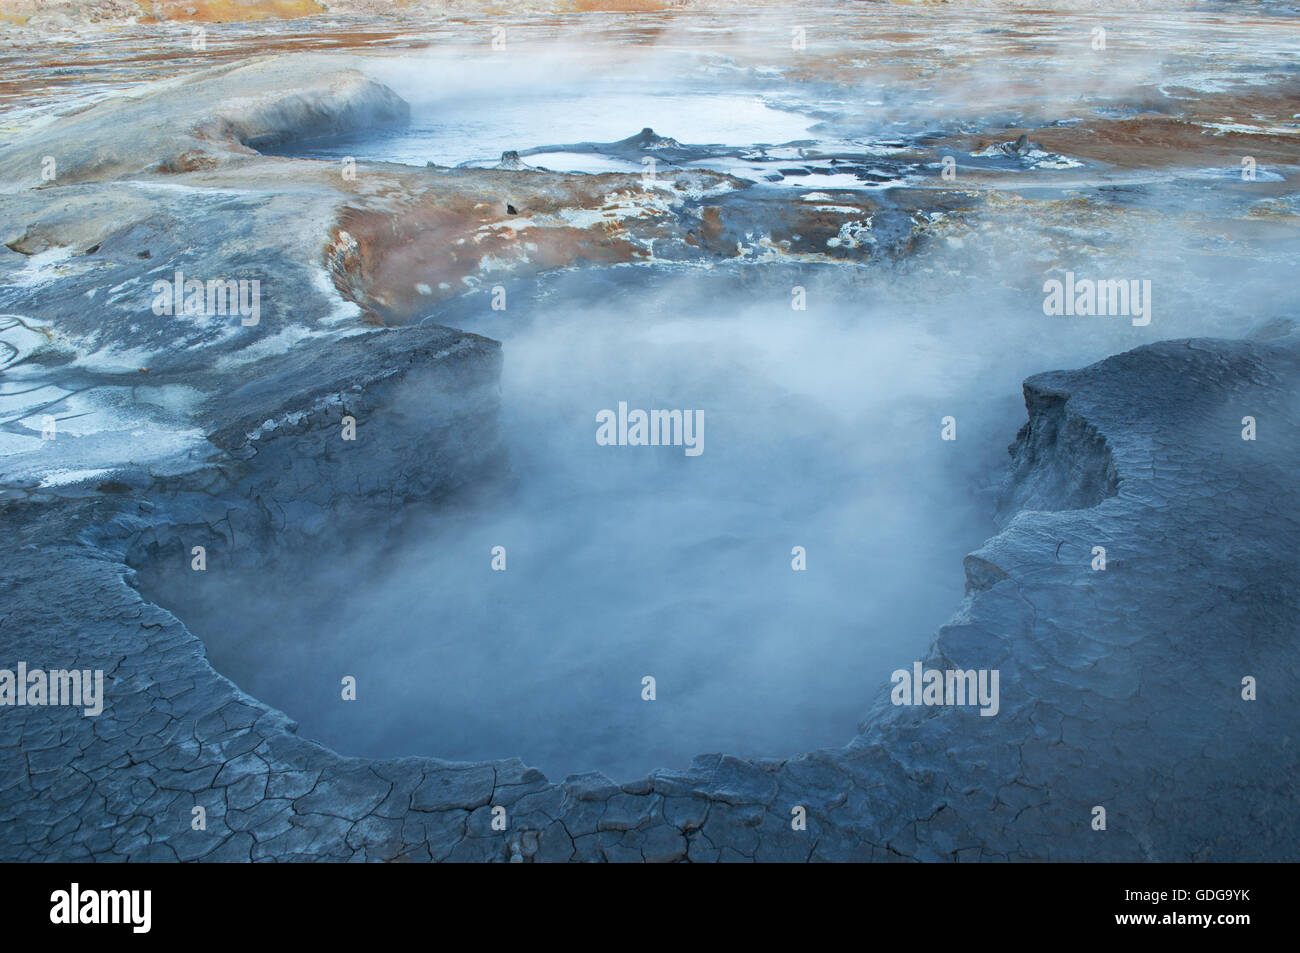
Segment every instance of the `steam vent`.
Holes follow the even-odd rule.
[[[0,10],[0,861],[54,865],[20,920],[107,925],[102,862],[1014,862],[1167,864],[1300,861],[1300,29],[1300,8],[1281,2],[903,2],[338,0],[13,0]],[[1118,873],[1087,914],[1168,913],[1178,895],[1137,908],[1124,891],[1251,887],[1254,867],[1165,873]],[[157,923],[187,903],[153,895]]]

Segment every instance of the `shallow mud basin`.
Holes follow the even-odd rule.
[[[775,758],[843,742],[862,715],[862,697],[923,653],[929,634],[959,609],[963,591],[962,557],[992,533],[1007,441],[1024,418],[1017,383],[1038,361],[1096,359],[1150,333],[1129,319],[1044,325],[1037,301],[978,277],[956,278],[945,291],[923,272],[772,265],[717,270],[632,266],[564,273],[512,288],[498,312],[488,291],[439,314],[441,321],[503,341],[501,420],[506,462],[488,483],[437,508],[395,510],[387,523],[247,574],[146,571],[144,593],[177,613],[204,642],[217,671],[299,721],[302,734],[352,756],[428,755],[456,760],[519,756],[553,778],[595,769],[622,779],[718,750]],[[693,427],[664,431],[663,446],[620,444],[619,425],[638,409],[677,411]],[[1203,328],[1204,315],[1183,307],[1161,315],[1163,330]],[[356,701],[343,701],[343,677],[356,678]]]
[[[145,590],[175,611],[203,638],[216,669],[301,722],[301,733],[348,754],[384,756],[423,754],[459,760],[519,756],[554,777],[594,769],[625,778],[714,749],[782,756],[843,741],[861,716],[861,695],[905,657],[910,659],[961,599],[961,556],[991,531],[991,505],[969,457],[945,452],[933,401],[975,368],[920,327],[853,319],[852,288],[811,274],[789,280],[811,282],[822,303],[805,312],[791,311],[788,288],[735,276],[700,277],[664,270],[613,269],[602,274],[544,282],[539,294],[464,326],[503,340],[502,419],[508,465],[485,500],[444,506],[436,515],[393,514],[393,525],[262,574],[157,574]],[[670,446],[600,445],[597,414],[624,408],[680,410],[691,426]],[[1014,400],[963,414],[964,441],[1014,429]],[[340,678],[357,678],[357,702],[341,700]]]

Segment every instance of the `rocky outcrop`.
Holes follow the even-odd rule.
[[[1109,449],[1095,427],[1069,409],[1068,392],[1055,389],[1053,375],[1042,375],[1025,384],[1024,393],[1029,419],[1017,435],[1016,442],[1008,449],[1014,461],[1001,506],[1003,516],[1030,509],[1052,510],[1090,508],[1117,494],[1117,478]]]

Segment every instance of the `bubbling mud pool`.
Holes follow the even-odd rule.
[[[205,641],[213,665],[250,693],[297,718],[303,734],[352,756],[430,755],[459,761],[518,756],[553,777],[596,769],[623,781],[709,751],[778,757],[845,743],[892,671],[921,658],[936,628],[961,606],[962,558],[996,530],[992,518],[1007,445],[1024,419],[1019,382],[1044,367],[1076,366],[1149,340],[1252,320],[1246,315],[1157,314],[1157,333],[1122,318],[1046,319],[1036,300],[976,277],[943,286],[925,275],[890,275],[885,269],[771,265],[713,269],[630,266],[558,273],[512,289],[507,310],[492,312],[486,292],[439,313],[439,321],[502,340],[501,424],[508,460],[490,493],[394,514],[394,525],[316,552],[271,574],[165,574],[143,582]],[[601,446],[596,415],[622,402],[631,408],[699,410],[705,423],[698,456],[679,446]],[[357,701],[341,701],[341,676],[357,678]],[[794,285],[807,289],[807,311],[790,307]],[[941,440],[942,419],[955,417],[957,440]],[[794,546],[804,548],[807,570],[792,568]],[[642,698],[646,676],[655,679],[655,700]],[[504,547],[504,571],[493,569],[495,547]]]
[[[302,583],[285,587],[283,566],[272,581],[207,577],[164,600],[203,637],[215,668],[300,721],[302,733],[348,754],[379,756],[426,754],[458,760],[519,756],[552,776],[595,769],[623,779],[712,750],[777,757],[848,740],[873,689],[917,653],[962,598],[961,556],[991,531],[991,503],[974,478],[987,454],[952,452],[1014,429],[1014,398],[999,408],[997,426],[964,414],[961,445],[940,442],[937,398],[955,399],[929,330],[899,321],[878,327],[852,319],[851,287],[804,313],[791,312],[788,286],[738,273],[709,277],[652,269],[625,268],[544,280],[530,299],[520,293],[507,310],[458,323],[503,341],[502,422],[509,461],[500,492],[485,501],[448,505],[405,526],[395,547],[387,531],[297,570]],[[619,405],[697,411],[705,424],[694,456],[681,446],[603,446],[596,443],[597,413]],[[340,700],[342,674],[357,677],[358,701]],[[655,700],[642,699],[644,677],[655,678]],[[793,569],[795,546],[806,552],[807,570]]]

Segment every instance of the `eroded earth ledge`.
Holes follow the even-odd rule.
[[[1225,860],[1298,858],[1296,714],[1300,491],[1295,484],[1300,343],[1286,327],[1268,341],[1172,340],[1025,382],[1029,420],[1015,441],[1003,530],[967,559],[967,599],[929,649],[927,667],[1001,670],[1001,711],[988,719],[973,708],[896,708],[878,685],[859,733],[847,746],[769,762],[703,754],[689,767],[618,785],[595,773],[552,782],[518,760],[476,763],[345,758],[295,734],[293,723],[216,673],[186,625],[132,588],[136,567],[206,545],[215,559],[258,560],[352,520],[392,519],[403,504],[459,492],[503,454],[495,429],[499,347],[489,339],[414,321],[422,291],[383,296],[399,275],[443,267],[449,287],[511,253],[540,270],[615,252],[634,260],[662,242],[708,259],[732,253],[702,230],[699,205],[736,184],[705,173],[641,202],[633,176],[587,176],[583,186],[530,173],[373,168],[349,183],[333,164],[262,157],[249,142],[355,127],[365,116],[400,119],[401,101],[363,76],[271,62],[218,70],[133,102],[97,107],[0,156],[5,228],[5,362],[30,395],[29,418],[73,393],[80,401],[50,446],[7,456],[0,550],[6,570],[0,632],[7,656],[35,667],[104,669],[107,705],[96,719],[69,708],[8,708],[0,719],[0,858],[7,860]],[[148,290],[162,263],[198,276],[263,276],[264,301],[258,328],[221,318],[148,318]],[[462,231],[478,257],[404,263],[378,244],[379,221]],[[453,177],[482,176],[483,203],[445,211],[425,194]],[[507,197],[535,213],[522,245],[499,233]],[[157,122],[120,151],[105,145],[133,109]],[[328,451],[345,415],[361,422],[365,453]],[[61,156],[59,185],[39,187],[40,158]],[[1259,679],[1259,701],[1241,701],[1242,677]],[[1261,438],[1242,441],[1241,419],[1256,418]],[[233,108],[255,88],[291,88]],[[1090,553],[1106,547],[1107,571],[1091,571]],[[206,808],[207,831],[191,830],[192,808]],[[791,830],[791,810],[807,809],[807,831]],[[1095,805],[1108,811],[1104,833],[1089,825]],[[496,806],[508,809],[509,830],[492,830]],[[6,440],[37,439],[13,423]],[[217,202],[230,214],[199,214]]]

